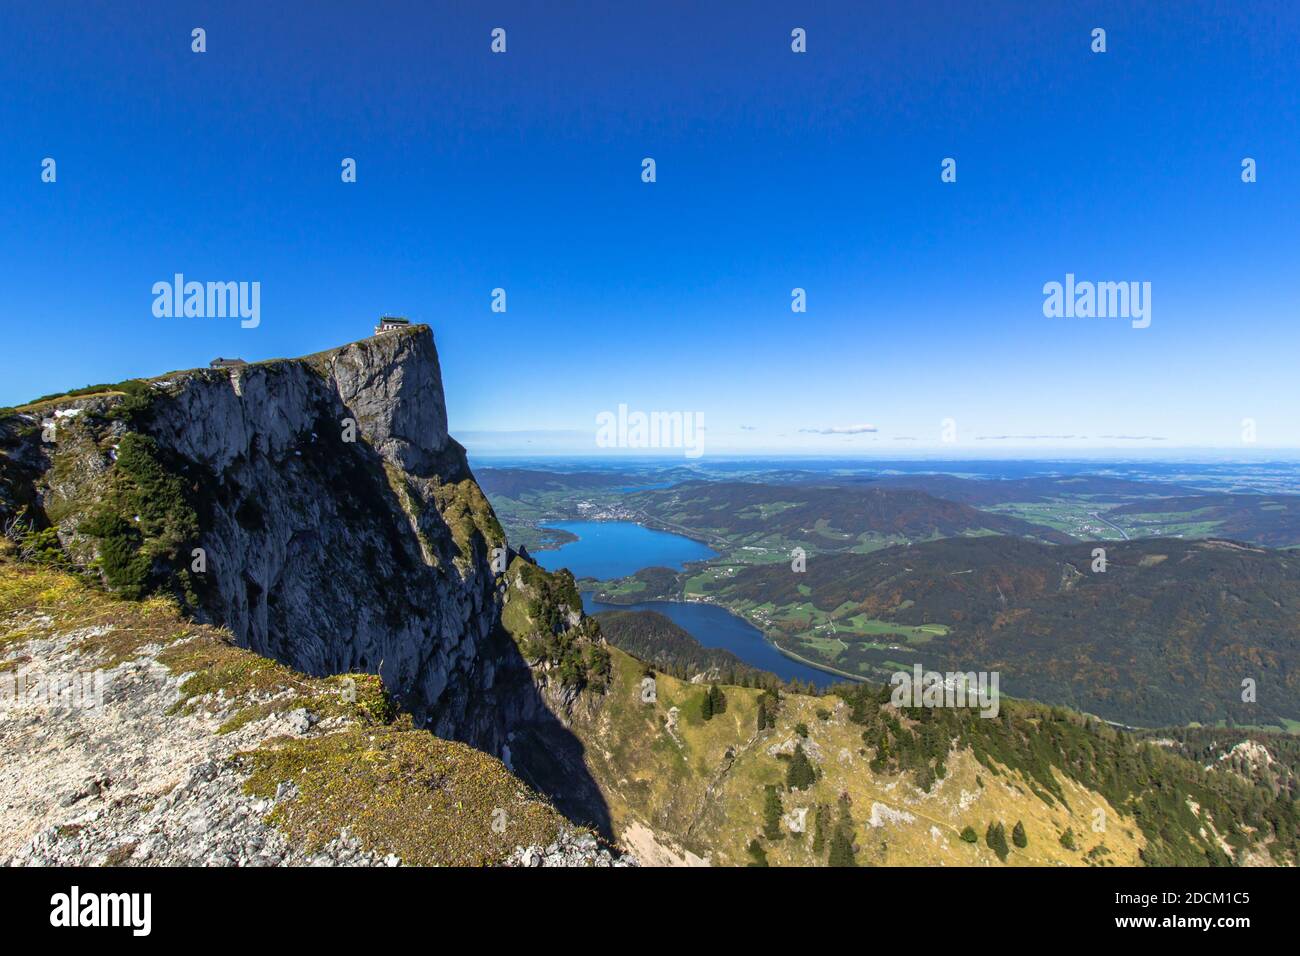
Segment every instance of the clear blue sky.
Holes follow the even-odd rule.
[[[303,354],[363,336],[385,309],[432,324],[439,340],[453,432],[501,451],[592,445],[597,413],[618,408],[702,411],[712,448],[901,453],[937,444],[941,419],[955,418],[962,448],[1240,446],[1242,418],[1256,420],[1259,447],[1300,447],[1300,179],[1300,5],[1293,3],[891,3],[422,3],[151,3],[8,3],[0,15],[0,405],[75,386],[203,364],[216,354],[256,358]],[[1152,282],[1152,327],[1136,331],[1123,319],[1045,319],[1042,286],[1070,272],[1082,279]],[[154,318],[150,287],[179,271],[191,279],[260,281],[262,325],[245,331],[234,319]],[[957,158],[958,183],[940,183],[940,160]],[[790,312],[790,289],[807,288],[808,313]],[[790,52],[791,28],[807,29],[808,54]],[[358,160],[358,183],[340,182],[342,157]],[[490,30],[507,29],[507,54],[490,53]],[[206,28],[208,53],[191,53],[190,29]],[[507,289],[508,313],[489,311],[491,289]],[[1259,182],[1241,183],[1240,161],[1257,159]],[[640,182],[644,156],[657,159],[658,183]],[[864,423],[879,430],[855,435],[812,433]],[[1089,32],[1106,28],[1108,52],[1092,54]],[[39,180],[45,156],[57,159],[58,183]]]

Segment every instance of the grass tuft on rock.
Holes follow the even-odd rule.
[[[561,819],[555,810],[524,787],[500,762],[466,745],[412,729],[405,720],[383,729],[359,727],[324,737],[289,740],[244,754],[239,758],[250,772],[245,787],[250,795],[272,799],[283,783],[292,783],[297,793],[278,802],[267,818],[310,852],[322,848],[346,829],[369,852],[398,855],[406,865],[447,866],[491,865],[504,859],[518,845],[550,844],[560,830]]]

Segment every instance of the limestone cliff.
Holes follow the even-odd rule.
[[[438,733],[505,756],[510,734],[535,724],[556,725],[543,692],[551,681],[543,667],[535,676],[500,622],[507,581],[504,572],[507,545],[501,528],[470,471],[463,448],[449,436],[438,356],[430,329],[415,325],[300,359],[266,361],[234,368],[191,370],[25,406],[0,419],[0,519],[51,529],[71,561],[98,574],[110,588],[131,598],[157,592],[171,593],[194,620],[228,627],[239,644],[308,674],[376,673],[418,722]]]

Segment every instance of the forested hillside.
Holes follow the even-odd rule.
[[[803,574],[783,564],[747,568],[707,589],[714,598],[748,613],[778,641],[802,654],[866,676],[880,676],[918,659],[938,670],[1000,671],[1002,693],[1073,707],[1123,723],[1144,726],[1231,721],[1241,724],[1285,726],[1300,715],[1300,556],[1228,542],[1151,539],[1107,544],[1105,571],[1095,571],[1094,544],[1053,547],[1009,536],[936,541],[864,554],[821,555],[810,558]]]

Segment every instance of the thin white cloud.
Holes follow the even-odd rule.
[[[988,440],[992,441],[1005,440],[1065,440],[1086,439],[1086,436],[1068,435],[995,435],[991,436],[976,436],[976,440]]]
[[[822,428],[799,428],[800,433],[824,435],[854,435],[878,432],[877,426],[866,424],[856,424],[858,425],[834,426]]]

